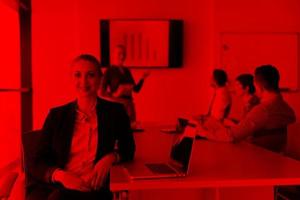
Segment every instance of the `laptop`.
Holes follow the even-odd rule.
[[[189,123],[189,120],[184,118],[178,118],[177,121],[177,123],[175,127],[169,128],[164,128],[160,130],[161,132],[168,133],[183,133],[185,128]]]
[[[127,166],[126,168],[128,172],[130,179],[134,180],[143,179],[167,178],[178,177],[183,177],[187,175],[189,170],[192,151],[195,138],[196,128],[188,125],[185,130],[185,131],[189,132],[187,137],[185,137],[179,142],[175,142],[172,146],[170,154],[170,157],[168,161],[164,163],[141,163]]]

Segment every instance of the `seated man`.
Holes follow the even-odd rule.
[[[235,126],[227,127],[217,120],[213,118],[209,118],[199,125],[199,133],[200,135],[212,140],[223,141],[237,141],[247,139],[257,145],[276,152],[280,152],[284,150],[286,144],[287,132],[286,128],[288,124],[295,122],[295,114],[293,110],[284,100],[279,91],[279,84],[280,76],[278,70],[273,66],[266,65],[256,68],[255,73],[254,82],[257,90],[257,94],[260,99],[260,104],[254,107],[240,123]]]

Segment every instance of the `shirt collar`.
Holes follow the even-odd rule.
[[[78,105],[76,105],[77,120],[82,121],[87,121],[91,116],[86,113],[82,111],[78,108]],[[95,113],[96,111],[96,107],[98,99],[97,99],[93,105],[91,106],[90,113]]]

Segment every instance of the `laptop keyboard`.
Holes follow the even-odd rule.
[[[162,163],[160,164],[146,164],[146,165],[153,173],[162,174],[173,174],[177,172],[175,171],[167,165]]]

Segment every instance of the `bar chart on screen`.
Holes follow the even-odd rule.
[[[124,65],[127,67],[135,67],[139,68],[144,67],[160,67],[164,68],[171,67],[182,67],[183,31],[183,20],[163,19],[136,19],[132,20],[128,19],[113,19],[111,20],[100,20],[100,34],[101,56],[103,66],[108,66],[112,63],[113,55],[112,51],[116,46],[121,45],[126,49],[126,59]]]

